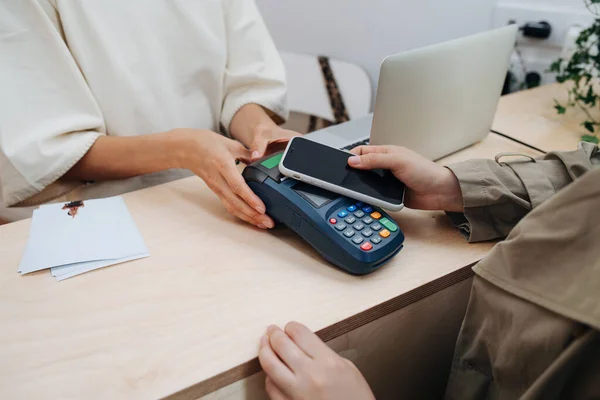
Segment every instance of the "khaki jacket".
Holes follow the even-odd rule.
[[[448,166],[459,179],[464,199],[465,215],[450,215],[470,241],[489,240],[509,236],[493,248],[491,253],[474,268],[476,274],[466,315],[458,338],[446,395],[447,399],[575,399],[600,398],[600,167],[600,152],[597,146],[582,142],[578,151],[550,153],[541,159],[516,159],[503,163],[501,156],[497,161],[475,160]]]

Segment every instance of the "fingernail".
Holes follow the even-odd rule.
[[[263,214],[267,211],[266,210],[263,206],[256,206],[255,209],[258,213]]]
[[[261,223],[262,224],[260,224],[257,226],[261,229],[265,229],[264,230],[268,229],[266,226]]]
[[[267,329],[267,336],[271,335],[272,333],[278,329],[279,328],[275,325],[270,325]]]
[[[361,161],[359,156],[353,156],[349,158],[348,161],[350,165],[360,165],[360,163]]]
[[[267,335],[265,334],[261,337],[260,341],[260,345],[262,346],[266,346],[267,345],[269,340]]]
[[[259,158],[260,154],[258,151],[254,151],[252,154],[252,158],[255,159]]]
[[[260,224],[265,226],[269,229],[270,229],[274,227],[274,224],[273,223],[274,222],[266,220],[268,221],[264,221]]]

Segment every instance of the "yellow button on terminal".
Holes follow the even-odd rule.
[[[382,230],[379,234],[380,236],[384,238],[388,238],[391,234],[387,229]]]

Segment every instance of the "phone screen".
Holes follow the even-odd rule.
[[[285,168],[329,183],[350,190],[394,204],[402,204],[405,187],[390,171],[378,170],[366,171],[354,169],[348,165],[348,158],[353,155],[303,138],[295,138],[291,143],[283,162]]]

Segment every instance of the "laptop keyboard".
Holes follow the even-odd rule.
[[[368,137],[367,139],[361,140],[363,141],[356,142],[341,148],[341,150],[350,150],[356,147],[364,145],[368,145],[370,140]]]

